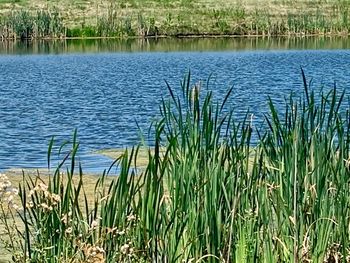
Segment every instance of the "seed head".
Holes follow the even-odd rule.
[[[72,227],[70,227],[66,229],[65,232],[67,234],[71,234],[73,230]]]
[[[121,253],[126,255],[127,254],[129,253],[130,246],[128,245],[130,244],[124,244],[120,249]]]
[[[93,229],[97,227],[98,226],[98,222],[95,220],[94,219],[91,223],[90,227],[92,228],[90,229]]]
[[[136,220],[136,216],[132,214],[128,216],[127,217],[127,221],[130,222],[135,221]]]

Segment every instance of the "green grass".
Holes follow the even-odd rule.
[[[349,110],[343,102],[344,94],[334,88],[325,93],[316,94],[308,85],[308,81],[303,73],[304,93],[299,97],[289,97],[283,111],[278,111],[273,103],[269,100],[270,113],[266,115],[265,128],[253,130],[249,115],[241,122],[236,122],[227,104],[231,91],[220,101],[213,101],[211,91],[203,92],[198,84],[192,85],[189,75],[185,78],[179,90],[169,89],[169,98],[160,104],[161,118],[152,127],[154,132],[153,147],[147,153],[146,169],[137,169],[138,157],[146,154],[138,147],[126,150],[116,161],[121,174],[108,182],[106,173],[96,183],[92,205],[86,191],[83,171],[72,166],[63,173],[60,165],[56,171],[47,181],[42,182],[40,178],[24,177],[19,186],[21,228],[16,224],[19,231],[9,235],[17,238],[12,247],[21,259],[30,259],[34,262],[125,262],[335,262],[337,258],[348,259],[350,243],[349,226],[350,204],[349,171],[350,133]],[[74,134],[70,154],[61,162],[74,161],[79,144],[76,134]],[[11,215],[0,218],[5,222],[11,222]],[[2,208],[7,205],[6,199],[1,199]],[[258,137],[257,142],[252,140],[253,136]]]
[[[320,1],[298,0],[293,1],[275,0],[227,0],[171,1],[164,0],[158,1],[154,0],[146,1],[136,0],[114,1],[92,1],[51,1],[36,0],[32,1],[20,1],[14,4],[10,1],[0,2],[0,6],[3,17],[8,17],[11,12],[24,10],[34,13],[38,10],[50,11],[57,10],[60,15],[61,21],[67,30],[61,33],[68,37],[136,37],[164,36],[215,35],[293,35],[297,34],[318,35],[328,34],[347,35],[350,27],[349,17],[350,3],[346,1],[334,0]],[[58,34],[50,34],[46,37],[58,37]]]

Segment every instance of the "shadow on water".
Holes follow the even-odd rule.
[[[239,51],[246,50],[287,50],[293,49],[297,50],[328,49],[350,49],[349,37],[335,37],[325,36],[323,37],[279,37],[275,38],[261,37],[239,38],[190,38],[178,39],[172,38],[150,39],[131,39],[127,40],[115,39],[91,39],[69,40],[45,40],[29,42],[25,42],[17,41],[18,42],[8,41],[0,42],[0,54],[51,54],[74,53],[120,52],[153,52],[188,51],[222,51],[235,50]]]

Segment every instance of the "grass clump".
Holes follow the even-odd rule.
[[[57,10],[49,11],[44,11],[40,10],[35,13],[33,13],[23,10],[19,11],[15,11],[8,15],[0,19],[0,35],[2,39],[19,39],[23,40],[43,38],[59,38],[65,36],[65,30],[61,16]]]
[[[160,104],[161,119],[152,126],[154,131],[153,147],[148,151],[146,168],[142,169],[137,168],[138,147],[127,150],[114,162],[119,168],[119,176],[107,182],[107,171],[98,179],[92,200],[85,193],[83,172],[80,166],[76,172],[75,155],[79,145],[74,134],[71,150],[45,185],[40,178],[23,177],[18,193],[22,209],[18,214],[22,227],[17,227],[19,244],[7,247],[24,259],[39,262],[256,262],[332,262],[349,260],[349,147],[350,137],[349,110],[341,105],[345,95],[334,88],[330,92],[317,95],[308,87],[306,78],[303,73],[304,98],[288,98],[284,112],[278,112],[273,102],[269,100],[270,113],[266,118],[264,127],[255,131],[248,113],[240,122],[234,121],[233,112],[228,106],[231,89],[221,102],[214,102],[211,91],[204,92],[200,85],[191,86],[190,75],[183,81],[178,95],[169,87],[170,98]],[[69,166],[63,175],[62,171],[66,162]],[[8,221],[10,217],[1,217]]]

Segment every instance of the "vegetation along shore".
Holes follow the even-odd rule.
[[[192,84],[189,76],[183,80],[180,90],[169,88],[169,98],[163,100],[160,106],[161,118],[151,126],[154,134],[150,150],[136,147],[118,153],[115,163],[118,167],[119,176],[110,178],[107,172],[95,179],[86,179],[82,168],[76,165],[76,154],[80,145],[75,132],[71,144],[71,150],[51,175],[23,176],[15,179],[10,176],[0,175],[0,218],[5,234],[0,236],[5,247],[17,262],[293,262],[349,262],[350,249],[349,217],[350,211],[349,188],[350,168],[350,135],[349,110],[343,102],[345,95],[334,88],[317,94],[308,85],[308,81],[303,74],[304,92],[298,97],[288,97],[283,111],[277,111],[272,101],[267,101],[270,111],[266,116],[265,124],[256,130],[249,114],[240,122],[235,121],[228,104],[231,90],[218,102],[214,101],[210,91],[200,91],[200,86]],[[50,142],[48,157],[49,161],[54,144]]]
[[[190,0],[173,1],[169,0],[126,0],[120,1],[112,0],[104,1],[96,0],[82,1],[70,0],[55,1],[33,0],[1,0],[0,5],[0,39],[20,39],[106,37],[150,37],[173,36],[181,37],[196,36],[245,36],[260,35],[264,36],[287,35],[348,35],[350,27],[349,11],[350,7],[350,2],[343,0],[322,0],[318,1],[302,0],[287,1],[279,0],[200,0],[196,1]]]

